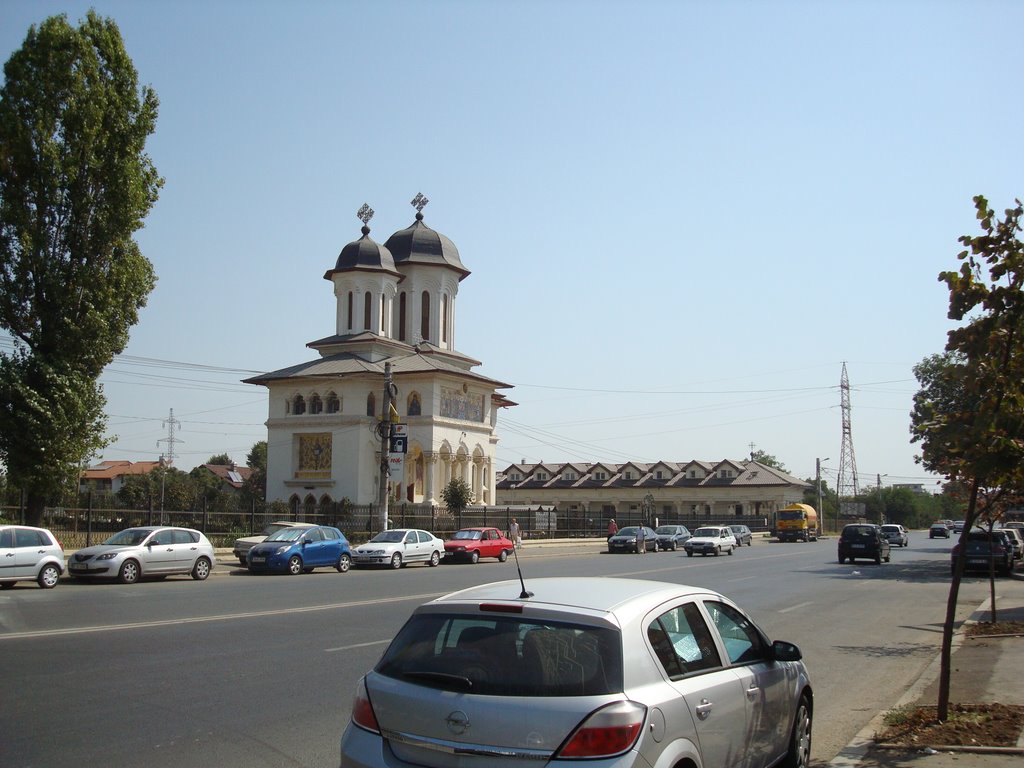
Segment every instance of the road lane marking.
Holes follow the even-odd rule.
[[[346,646],[324,649],[327,653],[351,650],[361,648],[384,644],[390,643],[391,639],[386,639],[384,640],[380,640],[355,644]]]
[[[813,602],[804,602],[777,611],[780,613],[785,613],[793,611],[809,606],[813,604]]]
[[[442,596],[444,592],[413,595],[390,598],[381,598],[324,605],[218,615],[120,624],[79,627],[0,634],[0,641],[19,639],[26,639],[142,629],[189,624],[193,624],[296,614],[350,608],[357,608],[384,603],[411,601],[423,601]]]

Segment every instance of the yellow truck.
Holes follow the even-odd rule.
[[[816,541],[819,534],[818,513],[814,508],[806,504],[795,503],[777,511],[775,531],[776,535],[780,541]]]

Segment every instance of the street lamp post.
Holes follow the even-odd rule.
[[[822,529],[821,533],[824,533],[824,525],[825,519],[823,507],[823,503],[821,483],[821,462],[831,460],[827,457],[823,459],[819,458],[816,459],[816,477],[817,499],[817,510],[821,520],[822,525]],[[838,532],[838,511],[837,509],[836,528]]]

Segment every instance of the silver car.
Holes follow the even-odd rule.
[[[13,588],[17,581],[36,581],[40,587],[47,589],[55,587],[65,569],[65,557],[61,545],[48,529],[16,525],[0,525],[0,588],[5,589]]]
[[[239,561],[242,566],[246,566],[248,553],[251,548],[257,544],[265,541],[267,537],[276,532],[285,528],[294,527],[305,527],[309,524],[287,521],[276,521],[266,525],[260,534],[236,539],[233,548],[233,554]]]
[[[413,529],[392,529],[379,533],[367,542],[352,550],[352,561],[354,565],[387,565],[397,570],[410,562],[423,562],[434,568],[439,564],[445,552],[444,541],[425,530]]]
[[[159,526],[146,526],[126,529],[109,538],[102,544],[85,548],[74,553],[68,563],[69,574],[75,578],[111,578],[130,585],[142,578],[153,576],[160,577],[176,574],[190,574],[194,580],[206,580],[215,564],[215,554],[213,546],[201,532],[186,528]]]
[[[770,640],[731,600],[703,588],[623,578],[549,578],[530,582],[508,581],[466,589],[421,605],[397,634],[379,662],[357,683],[351,716],[340,743],[341,768],[424,766],[428,768],[488,768],[495,765],[545,765],[580,760],[593,768],[648,768],[652,766],[775,766],[807,767],[810,754],[813,692],[799,649],[791,643]]]

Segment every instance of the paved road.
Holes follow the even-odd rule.
[[[100,761],[108,767],[146,763],[149,768],[213,763],[225,766],[336,766],[337,742],[348,716],[351,693],[360,674],[372,665],[412,608],[430,597],[477,583],[516,577],[515,563],[482,562],[477,565],[413,566],[397,571],[322,571],[299,577],[252,577],[231,565],[220,565],[207,583],[175,578],[136,585],[63,583],[51,592],[27,586],[0,594],[0,656],[5,684],[0,710],[5,735],[0,741],[0,766],[41,766]],[[745,606],[772,637],[792,640],[802,647],[817,691],[813,762],[823,766],[880,710],[890,706],[936,653],[948,584],[948,544],[915,532],[908,550],[895,549],[890,564],[837,564],[834,541],[800,544],[757,543],[727,558],[688,558],[682,553],[607,555],[592,544],[578,544],[572,556],[557,548],[530,548],[521,561],[525,578],[559,575],[620,575],[695,584],[721,591]],[[987,583],[972,579],[961,590],[963,616],[987,595]]]

